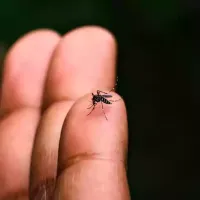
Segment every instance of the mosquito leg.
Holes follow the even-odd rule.
[[[108,92],[104,92],[99,90],[97,90],[97,94],[100,95],[100,93],[107,94],[111,93],[110,92],[115,90],[115,87],[113,88]]]
[[[122,100],[120,99],[116,100],[108,100],[111,102],[116,102]]]
[[[92,112],[95,108],[96,104],[95,104],[91,106],[93,106],[92,110],[86,115],[88,115],[92,113]]]
[[[109,92],[110,94],[111,91],[115,91],[115,87],[113,87]]]
[[[103,106],[103,103],[101,101],[102,109],[102,110],[106,119],[107,120],[108,120],[105,113]]]
[[[88,109],[92,108],[93,105],[94,107],[93,103],[91,106],[86,109]]]
[[[111,91],[115,91],[118,81],[118,76],[115,84],[115,85],[109,92],[110,94]]]
[[[98,96],[100,93],[108,94],[108,93],[98,90],[97,91]]]
[[[97,90],[97,94],[100,95],[100,93],[108,94],[109,93],[112,91],[115,91],[117,84],[118,80],[118,76],[114,87],[107,93],[108,92],[102,92],[104,91]]]
[[[115,87],[113,87],[109,92],[105,92],[98,90],[97,89],[97,94],[100,95],[100,93],[107,94],[111,93],[110,92],[115,90]]]

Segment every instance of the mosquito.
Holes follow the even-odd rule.
[[[112,98],[113,96],[109,94],[109,93],[115,89],[115,88],[116,87],[112,88],[112,90],[107,93],[99,90],[98,89],[96,94],[92,93],[92,105],[86,109],[91,109],[92,107],[92,109],[88,115],[90,115],[95,108],[98,103],[101,103],[102,107],[102,110],[106,119],[107,120],[108,120],[105,113],[104,109],[103,104],[112,104],[112,102],[115,102],[120,100],[122,99],[114,100],[108,100],[108,98]]]

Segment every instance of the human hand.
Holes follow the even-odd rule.
[[[127,149],[127,122],[125,104],[122,100],[111,105],[105,105],[104,109],[108,118],[108,122],[102,113],[101,104],[89,116],[87,108],[91,99],[91,93],[98,89],[107,91],[115,85],[115,70],[116,44],[112,35],[102,28],[96,27],[82,27],[68,33],[63,37],[50,30],[40,30],[34,31],[24,36],[15,43],[6,56],[4,69],[3,82],[1,88],[0,124],[0,200],[48,200],[52,199],[59,200],[89,200],[126,200],[130,199],[126,175],[125,164]],[[120,98],[117,94],[112,93],[114,99]]]

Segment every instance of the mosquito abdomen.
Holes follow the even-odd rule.
[[[110,104],[112,103],[105,98],[101,96],[101,101],[106,104]]]

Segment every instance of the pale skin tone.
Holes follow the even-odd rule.
[[[92,97],[91,92],[96,93],[97,89],[108,91],[115,85],[116,75],[116,43],[114,37],[107,31],[99,27],[83,27],[72,31],[61,37],[58,33],[50,30],[37,30],[27,34],[21,38],[11,47],[6,56],[4,66],[3,81],[1,85],[0,124],[0,200],[80,200],[88,200],[92,199],[99,200],[130,200],[126,174],[127,134],[127,121],[125,104],[123,100],[104,106],[105,111],[108,121],[106,120],[99,104],[91,114],[87,116]],[[111,93],[114,99],[122,98],[115,93]]]

